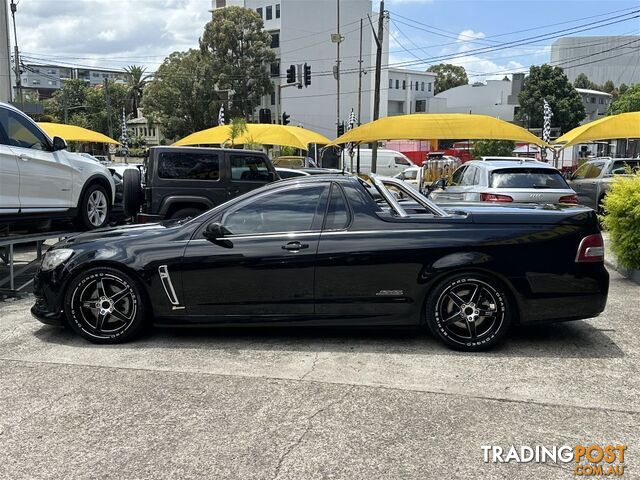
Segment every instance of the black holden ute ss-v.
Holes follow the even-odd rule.
[[[218,325],[399,326],[427,326],[432,334],[453,348],[472,351],[490,348],[504,338],[510,325],[582,319],[597,316],[606,306],[609,278],[603,263],[603,244],[595,212],[587,207],[555,205],[436,205],[401,180],[372,176],[370,184],[354,176],[304,176],[274,183],[231,200],[195,218],[177,222],[106,229],[77,235],[54,245],[46,254],[35,279],[36,301],[31,313],[45,324],[68,325],[86,339],[98,343],[117,343],[135,338],[149,323],[158,326]]]

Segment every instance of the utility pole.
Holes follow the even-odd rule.
[[[340,32],[340,0],[336,0],[337,14],[337,30],[338,40],[336,44],[337,46],[336,72],[337,88],[336,108],[337,120],[336,125],[340,125],[340,45],[342,38]]]
[[[359,66],[359,75],[358,94],[357,121],[357,125],[360,126],[361,124],[361,108],[362,86],[362,78],[363,74],[362,67],[363,59],[362,61],[363,38],[363,20],[361,17],[360,22],[359,52],[359,58],[358,62]],[[360,171],[360,143],[357,147],[357,151],[356,172],[359,173]]]
[[[104,83],[105,99],[106,103],[107,115],[108,129],[109,133],[109,137],[113,138],[113,131],[112,122],[111,107],[110,98],[108,88],[108,80],[109,79],[105,78]]]
[[[374,106],[373,119],[374,121],[379,118],[380,96],[381,68],[382,55],[383,35],[385,10],[384,9],[384,0],[380,1],[378,24],[378,31],[376,36],[374,32],[377,47],[376,54],[375,79],[374,94]],[[377,141],[375,141],[372,146],[372,160],[371,169],[372,173],[376,173],[377,167]]]
[[[14,67],[16,79],[16,97],[19,102],[23,104],[22,86],[21,82],[20,61],[18,44],[17,37],[17,31],[16,27],[15,14],[17,10],[17,6],[13,0],[11,0],[11,4],[10,7],[12,16],[14,36],[14,60],[15,64]]]

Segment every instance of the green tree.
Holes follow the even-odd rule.
[[[247,131],[247,123],[244,118],[240,117],[241,118],[233,118],[230,124],[229,135],[229,142],[231,147],[235,146],[235,140]]]
[[[427,72],[436,73],[435,87],[434,94],[437,94],[443,91],[462,85],[468,84],[468,78],[464,67],[442,63],[441,64],[431,65],[427,70]]]
[[[270,79],[269,66],[276,59],[274,51],[270,48],[271,37],[263,28],[262,20],[255,10],[232,6],[214,11],[213,19],[205,26],[205,30],[200,42],[201,53],[209,66],[210,82],[216,85],[218,90],[228,90],[233,92],[227,113],[232,117],[247,117],[253,113],[256,107],[260,105],[261,98],[274,90]]]
[[[89,88],[86,97],[86,107],[85,111],[90,125],[90,129],[112,136],[115,140],[120,137],[122,117],[122,109],[126,106],[128,97],[128,88],[124,85],[112,82],[108,82],[106,86],[106,91],[104,85]]]
[[[544,64],[540,66],[531,66],[529,74],[525,79],[523,89],[519,95],[520,108],[516,116],[517,120],[528,126],[541,128],[543,124],[543,117],[544,99],[547,100],[553,112],[551,123],[552,127],[560,127],[562,132],[566,132],[579,125],[580,121],[587,117],[581,97],[569,81],[561,68]]]
[[[573,84],[575,88],[590,89],[591,89],[593,84],[584,73],[580,73],[575,79]]]
[[[615,86],[612,80],[608,80],[601,86],[600,87],[600,91],[601,91],[612,94],[615,90]]]
[[[81,112],[86,108],[86,96],[90,88],[83,80],[77,79],[65,80],[61,89],[55,92],[52,98],[44,101],[44,108],[45,114],[51,116],[54,121],[60,123],[66,122],[74,124],[70,120],[74,115]]]
[[[639,84],[635,84],[625,89],[624,93],[620,93],[617,99],[612,102],[609,108],[608,114],[618,114],[628,112],[640,111],[640,82]],[[622,84],[619,90],[622,91]]]
[[[142,99],[144,87],[150,75],[145,75],[146,71],[146,68],[140,66],[132,65],[125,68],[127,84],[129,89],[128,93],[129,111],[135,115]]]
[[[145,110],[145,117],[151,119],[162,128],[164,135],[169,139],[178,139],[196,131],[208,128],[216,124],[220,105],[220,101],[214,84],[209,76],[211,68],[207,63],[200,51],[192,49],[186,52],[175,52],[168,56],[157,70],[152,81],[147,83],[142,101],[142,105]]]
[[[473,154],[474,158],[479,158],[483,156],[513,156],[513,151],[515,148],[515,144],[513,141],[503,140],[480,140],[473,143]]]

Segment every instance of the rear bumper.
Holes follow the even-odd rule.
[[[517,288],[520,292],[519,304],[520,310],[520,323],[524,324],[554,322],[585,319],[596,317],[605,309],[608,295],[609,283],[609,275],[603,264],[579,265],[576,272],[560,275],[538,274],[532,273],[527,275]]]

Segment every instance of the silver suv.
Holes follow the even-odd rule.
[[[515,158],[511,161],[506,160],[492,161],[484,160],[467,162],[461,166],[453,173],[449,182],[440,182],[439,189],[431,191],[430,197],[437,202],[463,201],[468,202],[509,202],[532,203],[558,203],[577,204],[578,200],[574,191],[569,186],[561,174],[557,169],[546,163],[528,160],[524,161]]]
[[[640,170],[640,159],[624,158],[598,158],[583,163],[569,178],[569,185],[576,191],[580,203],[596,209],[603,214],[602,202],[612,183],[614,176],[622,175]]]

